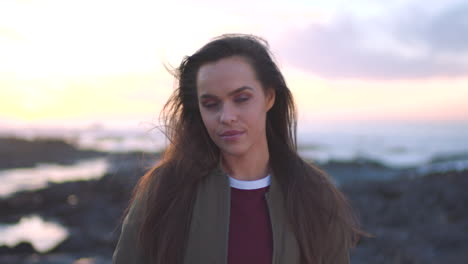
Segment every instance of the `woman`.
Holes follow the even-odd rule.
[[[296,146],[296,113],[292,96],[280,71],[272,59],[266,41],[254,36],[237,34],[218,37],[181,62],[175,75],[180,83],[162,111],[170,143],[160,163],[143,176],[136,188],[132,202],[124,221],[120,238],[113,257],[114,263],[310,263],[349,263],[349,248],[354,246],[361,231],[350,207],[342,193],[334,186],[324,172],[299,157]]]

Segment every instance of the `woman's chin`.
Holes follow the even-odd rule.
[[[246,154],[247,152],[247,150],[246,149],[241,147],[242,146],[229,146],[231,147],[227,147],[221,148],[221,151],[223,155],[234,156],[242,156]]]

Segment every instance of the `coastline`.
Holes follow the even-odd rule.
[[[465,234],[468,229],[468,212],[463,208],[468,202],[468,170],[429,171],[415,177],[415,170],[390,168],[375,161],[361,159],[349,162],[333,161],[318,165],[335,179],[340,189],[344,192],[360,217],[363,229],[376,237],[361,239],[357,247],[351,251],[351,263],[441,263],[445,262],[462,263],[468,259],[468,238]],[[81,260],[89,260],[93,263],[111,263],[111,257],[120,232],[120,224],[134,185],[149,166],[158,160],[159,154],[139,152],[119,153],[93,152],[78,150],[66,142],[49,145],[45,152],[44,145],[35,142],[25,147],[33,153],[48,153],[49,157],[61,156],[69,165],[91,157],[105,157],[109,163],[109,170],[99,178],[88,180],[76,180],[57,183],[49,183],[46,188],[35,190],[23,190],[6,197],[0,198],[1,224],[15,224],[25,216],[35,215],[44,220],[59,224],[67,230],[68,234],[66,239],[45,252],[38,252],[28,240],[15,246],[0,245],[0,263],[77,263]],[[44,155],[39,156],[35,154],[31,157],[47,159]],[[11,147],[19,151],[23,149]],[[11,167],[5,166],[3,170]]]

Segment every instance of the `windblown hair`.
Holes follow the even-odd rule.
[[[178,81],[178,85],[160,113],[164,122],[169,145],[164,153],[160,162],[143,176],[136,187],[133,199],[145,199],[146,206],[143,210],[142,223],[139,234],[139,242],[145,253],[152,263],[183,263],[188,235],[197,186],[218,164],[220,157],[220,150],[211,139],[203,123],[198,104],[196,81],[197,72],[202,65],[232,56],[241,56],[251,64],[259,81],[265,89],[274,89],[276,93],[275,103],[267,114],[266,129],[271,169],[282,189],[285,199],[287,216],[300,248],[301,263],[329,263],[332,256],[355,245],[361,233],[357,220],[350,205],[344,196],[334,185],[326,174],[316,166],[303,160],[297,153],[296,132],[297,119],[295,106],[292,95],[280,71],[274,61],[267,42],[253,35],[229,34],[215,38],[192,55],[185,57],[174,73]]]

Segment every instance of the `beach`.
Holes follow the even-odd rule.
[[[0,192],[0,263],[111,263],[112,253],[120,233],[122,217],[137,181],[150,167],[158,162],[160,151],[151,152],[136,148],[118,152],[109,150],[84,148],[75,141],[62,138],[48,138],[2,137],[0,141],[0,180],[5,183]],[[390,166],[381,161],[362,157],[345,160],[333,159],[321,160],[309,160],[324,170],[346,195],[358,214],[364,230],[374,237],[361,238],[356,248],[351,250],[351,263],[466,263],[468,255],[468,212],[464,209],[468,203],[468,170],[466,163],[468,157],[460,154],[438,158],[419,166]],[[317,146],[305,144],[299,149],[305,153],[316,150]],[[304,160],[310,157],[304,154]]]

